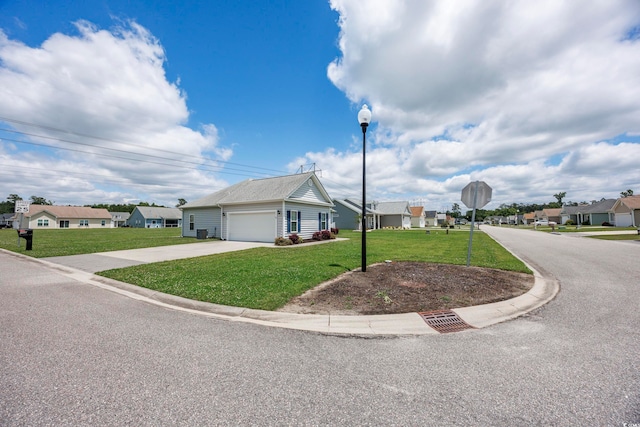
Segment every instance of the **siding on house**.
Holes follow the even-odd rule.
[[[327,227],[324,229],[330,229],[331,222],[331,210],[329,207],[313,206],[305,204],[290,202],[285,202],[285,213],[283,216],[284,221],[283,223],[285,233],[278,235],[288,236],[287,229],[287,218],[286,211],[290,211],[292,210],[300,212],[300,232],[296,233],[304,239],[311,239],[314,232],[321,231],[319,220],[319,213],[327,213]]]
[[[197,229],[207,229],[208,237],[215,238],[221,238],[222,234],[221,217],[221,209],[217,207],[208,207],[204,208],[196,208],[182,212],[182,237],[197,237]],[[190,231],[190,215],[194,215],[194,229]]]

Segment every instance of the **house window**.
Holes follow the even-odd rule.
[[[287,211],[288,225],[288,232],[291,233],[299,233],[300,231],[300,212],[298,211]]]
[[[47,219],[38,219],[37,224],[38,227],[48,227],[49,225],[49,220]]]
[[[87,219],[83,219],[79,221],[79,225],[80,227],[84,226],[88,227],[89,225],[89,221]]]
[[[101,222],[101,226],[103,226],[103,228],[106,224],[106,220],[102,220]]]
[[[319,223],[320,230],[327,230],[328,228],[327,221],[328,223],[328,213],[324,212],[323,212],[319,214]]]
[[[68,220],[61,220],[59,224],[60,228],[69,228],[69,224],[70,225]]]
[[[192,214],[190,214],[189,217],[189,230],[191,230],[191,231],[195,229],[195,216]]]

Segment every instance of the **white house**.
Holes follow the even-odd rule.
[[[294,233],[305,239],[310,239],[314,232],[331,229],[333,202],[314,172],[308,173],[261,179],[249,179],[182,206],[182,235],[186,237],[198,237],[205,230],[208,237],[220,238],[224,240],[273,242],[276,237],[286,237]]]
[[[610,211],[615,215],[615,227],[624,227],[631,226],[640,227],[640,195],[617,199]]]
[[[100,209],[88,207],[68,206],[38,205],[31,204],[29,208],[29,212],[24,214],[16,214],[16,224],[13,228],[23,227],[35,229],[80,228],[111,228],[111,214],[105,209]],[[22,224],[18,223],[22,220]]]
[[[425,211],[423,206],[416,206],[410,208],[411,212],[411,227],[424,228],[426,225],[426,220]]]

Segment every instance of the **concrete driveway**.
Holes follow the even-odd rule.
[[[259,247],[274,247],[273,243],[224,241],[214,240],[205,242],[127,250],[104,252],[91,254],[42,258],[46,261],[78,269],[87,272],[93,273],[110,269],[127,267],[141,264],[189,258],[243,250]]]

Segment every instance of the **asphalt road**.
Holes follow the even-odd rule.
[[[129,425],[479,425],[483,426],[544,425],[618,425],[640,423],[640,245],[487,226],[487,231],[540,271],[559,280],[562,288],[556,299],[529,315],[481,330],[413,338],[361,338],[339,337],[208,318],[155,306],[73,280],[35,262],[0,253],[0,426]]]

